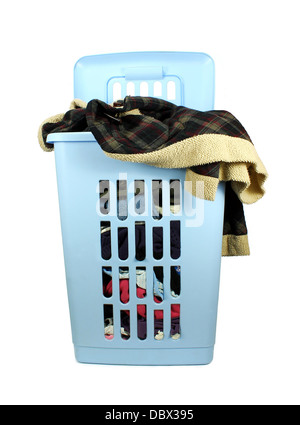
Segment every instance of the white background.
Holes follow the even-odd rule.
[[[300,361],[299,214],[299,101],[300,97],[299,26],[299,2],[290,0],[228,1],[120,1],[66,0],[38,1],[8,1],[2,6],[0,20],[1,52],[0,82],[1,134],[1,204],[0,371],[0,404],[110,404],[195,404],[200,405],[299,404]],[[143,50],[169,50],[206,52],[214,58],[216,67],[216,109],[227,109],[239,119],[248,131],[269,173],[265,197],[255,204],[245,207],[251,251],[250,257],[223,258],[222,266],[216,349],[213,363],[203,367],[139,367],[80,365],[74,358],[67,301],[54,160],[54,154],[41,151],[37,139],[37,128],[45,118],[67,110],[73,97],[73,65],[82,56],[113,52]]]

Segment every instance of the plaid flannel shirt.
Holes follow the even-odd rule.
[[[139,153],[139,162],[143,162],[143,158],[152,153],[160,151],[162,155],[180,142],[193,140],[199,142],[197,148],[201,155],[201,143],[217,135],[222,142],[222,135],[226,143],[239,141],[240,146],[254,150],[253,144],[248,134],[242,125],[231,113],[221,110],[215,110],[204,112],[176,105],[161,99],[149,97],[128,96],[110,106],[101,100],[93,99],[85,105],[81,100],[79,104],[74,103],[74,107],[52,122],[44,122],[41,128],[41,146],[48,151],[53,149],[53,145],[47,142],[47,135],[54,132],[73,132],[88,131],[92,132],[99,145],[107,155],[129,161],[135,161]],[[223,235],[231,238],[237,246],[225,247],[223,242],[223,255],[245,255],[249,254],[248,240],[244,240],[243,245],[235,243],[239,237],[247,237],[247,229],[243,207],[243,200],[236,183],[233,183],[223,170],[226,162],[226,150],[223,150],[225,159],[215,161],[208,156],[200,161],[196,157],[191,159],[188,167],[191,173],[201,178],[210,178],[217,181],[226,180],[224,223]],[[254,196],[255,200],[259,199],[264,193],[262,185],[268,175],[261,162],[257,179],[260,183],[260,193]],[[249,176],[254,175],[253,168],[249,167]],[[158,162],[151,165],[165,166]],[[180,169],[182,164],[177,164]]]

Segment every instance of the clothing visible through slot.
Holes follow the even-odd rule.
[[[129,274],[128,269],[124,268],[125,269],[120,268],[119,271],[120,298],[121,302],[125,304],[129,302]],[[147,339],[146,305],[141,304],[137,308],[137,334],[140,340]],[[173,339],[177,339],[180,335],[180,306],[177,304],[172,304],[171,309],[171,329],[170,334]],[[163,298],[163,288],[161,280],[163,281],[162,268],[157,268],[157,270],[153,271],[154,289],[154,297],[156,297],[156,302],[162,302]],[[112,339],[114,334],[114,329],[112,313],[112,306],[106,306],[105,313],[105,337],[108,339]],[[163,310],[156,310],[154,314],[154,337],[159,340],[163,338]],[[123,339],[128,339],[130,336],[130,314],[129,310],[121,310],[121,335]],[[109,297],[112,295],[112,272],[111,268],[103,268],[103,292],[104,296]],[[146,279],[146,270],[140,270],[138,283],[139,282],[142,286],[137,285],[137,294],[140,299],[146,296],[146,288],[144,288]],[[180,273],[180,269],[178,266],[177,269],[176,274]],[[174,285],[172,291],[177,290],[176,285]],[[172,287],[172,280],[171,282],[171,289]]]
[[[180,221],[171,221],[171,225],[170,229],[171,233],[171,258],[179,258],[180,254]],[[136,222],[135,240],[136,248],[136,259],[140,259],[139,253],[145,253],[146,241],[145,222]],[[102,257],[106,259],[110,258],[111,248],[111,225],[101,226],[101,247]],[[163,234],[162,227],[154,227],[153,236],[153,255],[157,258],[163,258]],[[119,228],[118,237],[118,246],[120,258],[128,258],[128,228]]]

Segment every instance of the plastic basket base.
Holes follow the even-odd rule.
[[[148,366],[195,365],[208,365],[213,359],[213,355],[214,347],[195,348],[167,349],[118,349],[100,348],[80,346],[74,346],[76,360],[81,363],[116,365],[135,365]]]

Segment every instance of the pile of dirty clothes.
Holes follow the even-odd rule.
[[[153,293],[154,301],[159,305],[164,299],[164,283],[163,268],[158,266],[153,269]],[[129,301],[129,271],[127,267],[119,268],[119,282],[120,300],[125,306]],[[145,303],[137,306],[137,337],[142,340],[147,338],[147,316]],[[147,279],[145,267],[136,268],[136,294],[138,298],[143,299],[147,294]],[[180,304],[171,304],[171,325],[170,334],[173,339],[178,339],[180,336]],[[114,335],[113,305],[106,304],[104,309],[105,331],[105,338],[112,339]],[[171,266],[170,284],[171,294],[175,300],[180,294],[180,273],[181,271],[179,266]],[[163,309],[158,309],[154,311],[154,339],[163,339],[164,335],[163,322]],[[111,267],[103,268],[103,295],[108,298],[112,296],[112,271]],[[130,338],[130,311],[125,309],[121,311],[121,335],[124,340]]]

